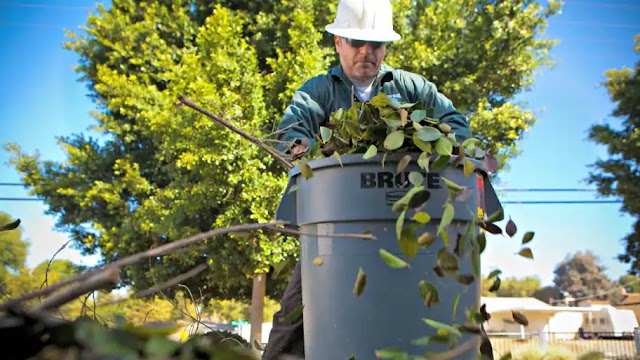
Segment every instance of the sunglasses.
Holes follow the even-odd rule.
[[[378,49],[383,46],[386,43],[384,42],[367,41],[351,39],[347,38],[343,38],[348,45],[354,48],[360,48],[368,44],[374,49]]]

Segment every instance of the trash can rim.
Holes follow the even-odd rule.
[[[340,162],[336,156],[332,156],[311,160],[306,163],[313,169],[311,170],[341,166],[364,164],[377,163],[381,164],[384,154],[378,154],[371,158],[367,159],[363,159],[364,154],[358,153],[359,154],[340,155]],[[411,155],[414,162],[420,156],[421,152],[408,152],[406,153],[396,153],[388,154],[385,159],[385,163],[391,162],[392,163],[400,161],[405,155]],[[483,176],[487,176],[487,172],[481,161],[473,158],[465,157],[465,160],[469,160],[474,164],[476,168],[475,172],[481,172]],[[289,177],[293,178],[301,174],[300,166],[297,165],[289,171]],[[456,161],[459,157],[459,155],[452,155],[449,161],[449,164]],[[432,159],[437,157],[437,154],[431,154]],[[463,166],[462,162],[457,166],[459,167]]]

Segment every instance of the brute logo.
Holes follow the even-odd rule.
[[[359,186],[363,189],[381,188],[406,188],[410,186],[409,177],[409,172],[402,172],[397,175],[391,172],[362,172],[360,178],[361,182]],[[442,188],[439,173],[421,173],[425,178],[424,184],[426,189],[438,189]]]

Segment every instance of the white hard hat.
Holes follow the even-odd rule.
[[[346,38],[357,40],[383,42],[397,41],[402,37],[393,29],[392,16],[392,7],[389,0],[340,0],[337,9],[337,13],[333,23],[326,26],[325,30],[335,35]]]

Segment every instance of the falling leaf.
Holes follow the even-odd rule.
[[[451,191],[457,192],[460,191],[464,190],[464,188],[458,184],[442,176],[439,177],[444,181],[447,188]]]
[[[404,131],[402,130],[397,130],[387,135],[387,136],[384,141],[384,145],[385,149],[390,150],[395,150],[399,148],[403,145],[404,141]]]
[[[318,266],[322,266],[323,264],[323,260],[321,256],[318,256],[313,259],[313,265]]]
[[[442,268],[438,265],[434,267],[433,270],[436,274],[439,277],[443,277],[444,275]]]
[[[524,326],[528,326],[529,324],[529,322],[527,318],[521,313],[516,311],[512,311],[512,316],[513,320],[517,322],[519,324]]]
[[[448,202],[447,202],[438,228],[438,232],[444,231],[446,227],[450,225],[453,219],[454,215],[454,208],[452,204]]]
[[[21,221],[20,219],[16,219],[16,220],[7,224],[0,226],[0,231],[8,231],[16,229],[19,225],[20,225]]]
[[[457,282],[467,286],[471,284],[475,281],[475,277],[473,275],[467,274],[458,274],[456,277]]]
[[[398,239],[398,245],[403,254],[409,259],[411,259],[415,257],[419,251],[419,247],[415,233],[412,226],[408,226],[402,229],[400,237]]]
[[[430,193],[424,189],[420,189],[414,193],[409,200],[407,204],[408,209],[409,208],[418,208],[422,206],[427,202],[430,197]]]
[[[410,182],[411,183],[416,186],[420,186],[423,184],[424,180],[424,176],[420,173],[416,171],[411,171],[409,174],[408,178]]]
[[[432,142],[437,140],[441,138],[442,137],[442,133],[437,129],[433,127],[429,126],[426,126],[421,128],[421,129],[417,131],[417,135],[419,139],[425,142]]]
[[[445,156],[452,156],[453,146],[450,141],[445,138],[441,137],[436,141],[435,145],[435,149],[438,154]]]
[[[407,352],[401,349],[397,348],[387,348],[379,350],[375,350],[375,354],[377,358],[382,359],[402,359],[407,357]]]
[[[493,283],[489,289],[490,292],[495,292],[499,290],[501,284],[501,280],[499,276],[496,276],[496,277]]]
[[[467,177],[471,175],[475,170],[476,168],[475,164],[471,161],[467,159],[467,160],[464,161],[463,168],[463,172],[465,177]]]
[[[422,168],[425,172],[429,172],[429,166],[430,158],[426,152],[422,152],[418,158],[417,162],[421,169]]]
[[[288,192],[289,194],[298,190],[299,187],[298,184],[295,184],[290,187]]]
[[[456,317],[457,312],[457,308],[459,303],[461,293],[457,293],[455,299],[454,297],[453,305],[452,318],[454,322]]]
[[[356,360],[355,355],[353,354],[346,360]]]
[[[372,158],[377,155],[377,147],[374,145],[370,145],[369,147],[363,156],[363,159],[368,159]]]
[[[284,317],[284,321],[289,324],[291,324],[297,321],[301,317],[303,313],[304,305],[302,304],[295,308],[288,314]]]
[[[459,270],[459,266],[458,259],[454,254],[444,251],[439,255],[437,259],[438,265],[443,271],[448,272],[454,272]]]
[[[531,241],[534,237],[535,232],[526,232],[524,236],[523,235],[522,243],[523,245]]]
[[[509,220],[506,225],[505,230],[506,234],[510,237],[512,237],[516,234],[517,230],[517,227],[515,223],[511,218],[510,216],[509,219]]]
[[[486,237],[484,233],[482,232],[480,232],[477,237],[477,242],[479,246],[479,250],[480,254],[482,254],[486,247]]]
[[[404,171],[410,162],[411,160],[411,156],[409,155],[404,155],[398,163],[396,171],[396,174],[398,174]]]
[[[501,221],[503,217],[503,208],[501,207],[497,210],[487,218],[485,222],[488,223],[493,223],[499,221]]]
[[[332,130],[322,126],[320,128],[321,137],[324,143],[328,142],[330,139],[332,134]]]
[[[431,166],[432,170],[438,171],[443,170],[448,167],[450,158],[452,156],[446,155],[440,155],[432,162]]]
[[[533,255],[531,249],[527,247],[526,248],[522,248],[518,253],[518,255],[522,256],[526,258],[533,259]]]
[[[425,280],[421,280],[418,285],[418,288],[421,299],[423,299],[425,306],[430,307],[436,304],[440,301],[438,292],[436,287],[430,283]]]
[[[342,160],[340,154],[336,151],[334,151],[333,156],[336,157],[336,158],[339,163],[342,168],[343,166]]]
[[[408,263],[392,254],[386,250],[381,248],[379,251],[379,254],[383,261],[389,266],[393,268],[406,268],[410,267]]]
[[[484,321],[488,321],[491,319],[491,315],[487,312],[486,308],[486,304],[483,304],[480,309],[480,313]]]
[[[478,325],[465,323],[465,324],[458,325],[457,327],[460,331],[464,333],[481,334],[481,330],[479,326]]]
[[[306,161],[301,161],[300,163],[300,167],[301,173],[304,177],[307,180],[313,177],[313,171]]]
[[[421,211],[414,214],[413,219],[414,220],[419,223],[421,224],[425,224],[429,222],[430,222],[431,218],[430,215],[424,212]]]
[[[456,328],[450,325],[430,319],[423,319],[425,318],[421,319],[428,325],[438,330],[438,333],[442,335],[447,334],[451,334],[457,336],[461,336],[461,335],[460,331]],[[445,334],[441,334],[442,331]]]
[[[480,227],[490,233],[495,235],[499,234],[502,235],[502,229],[498,226],[492,223],[487,223],[481,222],[479,225]]]
[[[449,124],[441,123],[438,126],[438,127],[442,133],[447,134],[449,134],[450,133],[452,129],[450,125]]]
[[[435,239],[434,235],[428,232],[424,232],[417,240],[418,245],[425,247],[427,247],[434,243]]]
[[[500,360],[512,360],[513,358],[512,354],[513,353],[509,352],[508,353],[501,357]]]
[[[497,269],[495,270],[494,270],[489,274],[488,279],[491,279],[503,273],[502,272],[502,271],[498,269]]]
[[[291,263],[289,259],[284,259],[286,260],[281,261],[274,266],[274,271],[272,277],[275,279],[286,273],[290,269]]]
[[[360,266],[354,286],[353,290],[353,294],[357,297],[361,295],[366,285],[367,280],[367,276],[363,269]]]
[[[488,153],[486,153],[481,161],[483,165],[487,172],[491,173],[495,173],[498,169],[498,163],[495,157]]]

